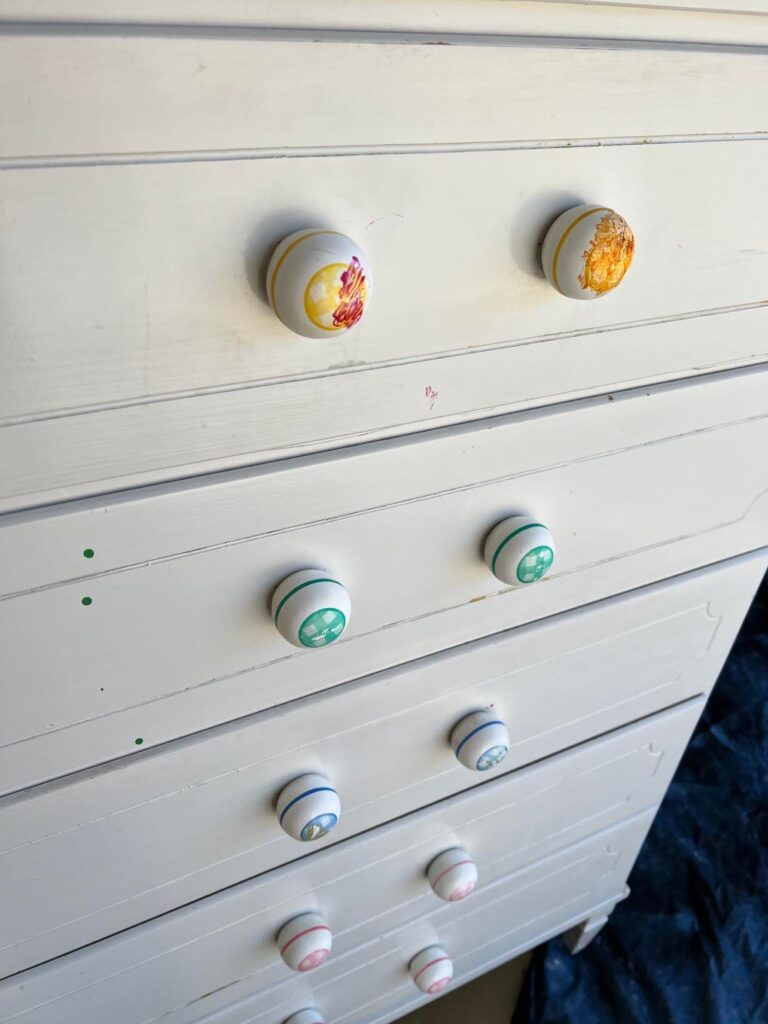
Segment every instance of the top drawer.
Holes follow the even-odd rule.
[[[129,35],[45,36],[0,36],[0,138],[5,166],[0,214],[0,330],[5,338],[0,366],[0,476],[4,508],[15,508],[394,434],[578,395],[758,361],[768,355],[763,285],[766,275],[765,141],[722,142],[722,135],[755,131],[768,81],[765,60],[750,54],[634,51],[630,62],[620,50],[517,46],[447,47]],[[371,308],[354,332],[322,342],[300,339],[282,328],[266,302],[262,280],[270,252],[286,233],[317,224],[349,234],[368,254],[376,283]],[[562,210],[584,200],[614,207],[628,219],[638,240],[634,265],[621,289],[601,302],[576,302],[559,297],[539,272],[538,249],[545,228]],[[331,79],[344,67],[344,117],[315,83]],[[674,138],[708,139],[704,144],[645,144]],[[635,142],[643,145],[573,146],[578,141]]]

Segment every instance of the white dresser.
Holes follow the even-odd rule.
[[[0,0],[0,644],[0,1020],[25,1024],[382,1024],[561,932],[577,952],[627,894],[626,880],[768,562],[768,9],[762,0],[577,4],[516,0],[281,0]]]

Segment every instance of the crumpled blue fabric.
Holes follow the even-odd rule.
[[[768,577],[758,594],[629,879],[632,895],[617,907],[605,928],[582,953],[572,957],[558,938],[536,950],[512,1023],[518,1024],[768,1024]]]

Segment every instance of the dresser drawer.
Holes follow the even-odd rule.
[[[679,385],[558,407],[546,413],[521,414],[471,427],[433,432],[414,440],[360,447],[304,462],[288,462],[185,486],[150,490],[6,518],[0,526],[0,551],[9,598],[0,602],[0,621],[8,670],[0,684],[3,701],[1,777],[10,790],[132,752],[431,653],[743,552],[768,542],[765,494],[766,372],[748,371],[710,379],[706,385]],[[345,582],[352,599],[351,625],[339,642],[323,650],[299,652],[278,635],[268,609],[276,584],[297,569],[317,566]],[[500,519],[522,508],[549,525],[559,547],[552,573],[534,586],[508,588],[491,574],[481,556],[485,536]]]
[[[327,963],[309,974],[292,974],[279,960],[272,971],[253,969],[257,956],[278,956],[272,935],[254,939],[254,933],[242,930],[235,946],[228,931],[202,935],[194,931],[201,907],[194,906],[19,975],[0,984],[0,1004],[5,1020],[20,1024],[90,1024],[107,1019],[116,1024],[148,1024],[161,1018],[169,1024],[193,1024],[214,1019],[222,1024],[281,1024],[294,1012],[315,1004],[327,1021],[350,1020],[364,1024],[393,1018],[425,1000],[409,977],[408,964],[422,949],[438,942],[454,959],[457,985],[494,961],[507,959],[576,924],[596,912],[606,912],[625,895],[624,882],[654,817],[651,809],[610,830],[604,831],[504,878],[459,905],[433,903],[428,913],[396,928],[375,933],[366,941],[353,935],[341,937]]]
[[[767,358],[763,281],[768,271],[762,175],[768,142],[633,146],[147,164],[4,171],[0,255],[4,268],[2,400],[1,497],[8,509],[70,497],[341,445],[598,391],[749,363]],[[369,254],[376,291],[362,324],[343,338],[320,342],[300,338],[281,327],[264,298],[263,274],[268,256],[283,235],[320,222],[349,235]],[[557,294],[540,273],[538,246],[551,220],[581,198],[618,209],[632,225],[639,245],[631,273],[616,293],[599,302],[573,302]],[[690,314],[742,308],[710,319]],[[682,192],[667,185],[683,176],[688,184]],[[728,203],[709,203],[715,194],[728,194]]]
[[[479,888],[465,903],[450,906],[460,915],[479,898],[484,901],[497,881],[631,815],[655,806],[665,791],[705,701],[699,697],[673,709],[414,814],[130,930],[122,936],[65,958],[49,969],[56,977],[87,980],[103,948],[112,964],[118,961],[138,992],[152,989],[140,973],[147,969],[148,952],[156,956],[153,968],[175,979],[175,957],[184,959],[179,981],[184,989],[164,991],[158,1013],[249,976],[252,987],[266,990],[290,975],[278,954],[274,938],[284,923],[305,912],[321,912],[334,934],[334,959],[440,906],[425,877],[429,862],[448,848],[463,847],[478,864]],[[7,920],[20,914],[26,930],[37,905],[42,930],[36,942],[18,944],[14,959],[5,957],[5,971],[20,969],[94,937],[83,901],[92,891],[91,865],[72,857],[66,889],[56,888],[55,909],[38,886],[47,884],[37,869],[37,885],[4,899]],[[122,844],[119,822],[114,820],[111,849],[102,849],[111,862],[112,877],[142,869]],[[151,861],[153,845],[173,844],[183,858],[185,841],[173,835],[173,822],[145,834],[144,861]],[[71,923],[60,926],[60,935],[45,931],[68,904]],[[34,985],[25,983],[24,987],[34,998]],[[613,892],[620,890],[629,865]],[[200,830],[216,826],[203,821]]]
[[[304,983],[286,985],[245,996],[204,1018],[222,1024],[280,1024],[296,1011],[311,1005],[320,1009],[326,1021],[342,1021],[346,1024],[384,1024],[436,997],[419,993],[407,969],[411,960],[422,951],[437,944],[450,956],[454,971],[453,988],[583,922],[587,917],[608,915],[629,890],[620,887],[637,854],[653,818],[651,811],[516,875],[490,890],[487,900],[454,913],[449,907],[371,942]],[[196,1009],[186,1007],[168,1017],[171,1024],[197,1024]],[[239,986],[224,994],[231,999]]]
[[[440,800],[490,777],[460,767],[447,740],[452,727],[462,716],[489,705],[507,725],[511,740],[508,757],[491,774],[511,771],[698,694],[706,694],[713,683],[765,565],[765,559],[750,558],[725,567],[701,571],[682,581],[654,586],[632,596],[612,600],[376,676],[200,736],[6,799],[0,806],[3,825],[1,903],[6,909],[4,939],[11,971],[111,933]],[[284,785],[308,771],[325,775],[341,794],[342,816],[334,831],[311,845],[291,839],[282,831],[273,805]],[[591,815],[582,808],[604,800],[602,791],[577,788],[570,800],[581,826]],[[519,775],[509,781],[509,792],[519,792]],[[147,856],[147,836],[155,837]]]

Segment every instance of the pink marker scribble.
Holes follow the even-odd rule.
[[[434,407],[434,405],[438,397],[438,392],[429,385],[425,386],[425,396],[430,403],[429,410],[430,412]]]
[[[334,311],[333,316],[334,326],[349,329],[358,323],[363,313],[365,301],[365,277],[362,266],[357,257],[353,257],[348,267],[341,275],[342,286],[339,292],[339,304]]]

